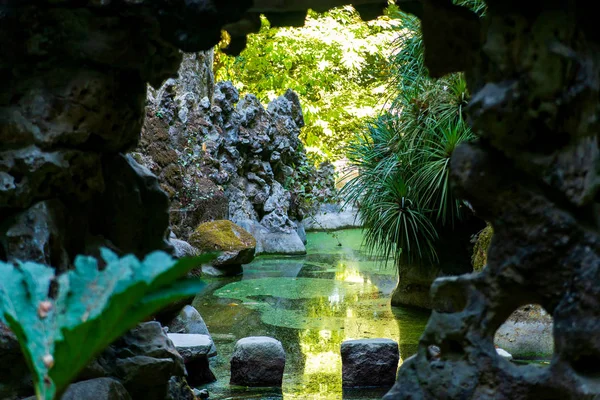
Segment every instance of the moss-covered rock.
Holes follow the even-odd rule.
[[[486,266],[487,262],[487,251],[491,241],[493,235],[493,231],[492,227],[489,223],[483,230],[479,232],[476,239],[473,250],[472,261],[473,269],[478,272],[482,270]]]
[[[211,265],[203,266],[203,272],[212,275],[232,275],[241,273],[241,265],[246,264],[252,261],[255,253],[256,241],[253,236],[244,229],[230,221],[226,220],[218,220],[200,224],[193,233],[189,236],[189,243],[203,252],[219,251],[222,254],[214,260]]]

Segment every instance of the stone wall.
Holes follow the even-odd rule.
[[[304,243],[297,232],[303,218],[316,208],[316,203],[332,198],[335,192],[333,172],[329,164],[317,171],[309,162],[298,136],[304,124],[301,106],[296,94],[290,91],[271,102],[266,109],[254,95],[247,95],[241,99],[237,90],[228,82],[221,82],[214,86],[210,73],[212,64],[210,53],[184,55],[177,79],[168,79],[159,90],[150,90],[146,110],[146,118],[142,131],[140,145],[133,156],[158,176],[161,185],[171,199],[170,214],[171,228],[177,237],[186,240],[198,224],[209,220],[230,219],[251,232],[257,238],[257,253],[305,253]],[[308,204],[307,193],[315,204]]]

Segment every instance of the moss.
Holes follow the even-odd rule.
[[[256,242],[253,236],[245,230],[232,222],[227,220],[218,220],[200,224],[193,233],[189,236],[189,243],[201,250],[206,251],[218,250],[223,251],[239,251],[250,248],[256,247]]]
[[[475,271],[481,271],[487,264],[487,253],[493,234],[493,229],[489,223],[483,230],[479,232],[473,250],[472,261],[473,267]]]

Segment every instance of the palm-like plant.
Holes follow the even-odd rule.
[[[469,98],[466,82],[462,74],[453,74],[437,80],[429,78],[424,63],[422,39],[419,20],[412,16],[401,14],[402,23],[397,49],[391,60],[393,98],[389,102],[389,109],[385,114],[371,122],[365,131],[359,134],[349,147],[348,156],[350,163],[358,168],[358,175],[348,180],[342,191],[348,202],[358,202],[365,230],[365,244],[370,251],[382,251],[385,256],[390,256],[398,263],[421,261],[427,262],[436,260],[435,244],[437,237],[437,228],[448,225],[452,226],[464,216],[465,206],[452,192],[449,180],[449,164],[452,153],[459,144],[472,140],[474,136],[463,118],[463,109]],[[484,12],[481,0],[460,0],[479,13]]]

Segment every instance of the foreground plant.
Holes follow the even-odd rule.
[[[79,255],[74,261],[75,269],[56,277],[54,268],[32,262],[20,262],[16,265],[0,262],[0,318],[17,336],[24,356],[32,375],[37,398],[41,400],[51,400],[59,398],[69,385],[92,359],[112,342],[138,323],[174,301],[197,294],[205,285],[197,279],[180,278],[193,268],[210,261],[215,255],[209,254],[198,257],[176,260],[163,252],[152,252],[142,262],[132,255],[121,258],[107,249],[102,249],[101,254],[107,266],[100,271],[96,258]]]

